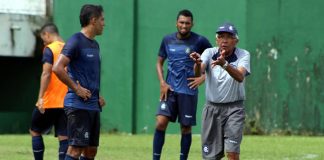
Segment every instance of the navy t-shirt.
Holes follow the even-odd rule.
[[[189,81],[186,79],[190,77],[194,77],[194,62],[189,56],[190,53],[195,52],[202,54],[205,49],[212,47],[208,40],[204,37],[197,34],[191,31],[191,36],[186,39],[177,39],[177,33],[173,33],[164,37],[162,41],[158,55],[163,58],[168,60],[168,69],[167,74],[166,81],[171,87],[175,92],[192,95],[196,95],[199,91],[196,89],[190,89],[188,86]]]
[[[99,103],[100,75],[101,68],[100,61],[99,44],[94,40],[88,38],[80,32],[78,32],[71,37],[66,43],[63,49],[62,48],[62,53],[70,59],[70,63],[67,67],[68,75],[74,82],[79,81],[80,85],[89,90],[90,90],[92,96],[87,100],[85,101],[77,95],[73,90],[69,88],[64,101],[64,106],[70,108],[75,108],[89,110],[100,110]]]
[[[42,60],[43,64],[46,63],[52,64],[53,66],[53,54],[50,48],[46,47],[44,50]]]

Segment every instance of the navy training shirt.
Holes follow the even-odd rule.
[[[74,92],[70,87],[64,99],[64,106],[70,108],[75,108],[89,110],[101,110],[99,104],[100,75],[100,68],[101,70],[100,61],[99,44],[94,40],[87,38],[83,33],[79,32],[71,37],[67,42],[61,52],[70,59],[70,63],[67,67],[68,75],[74,82],[79,81],[80,85],[86,89],[90,90],[92,96],[89,99],[85,101]]]
[[[174,91],[178,93],[193,95],[199,94],[197,89],[190,89],[188,85],[189,81],[186,79],[194,76],[194,62],[189,56],[190,53],[195,52],[202,54],[205,49],[212,47],[208,40],[204,37],[192,32],[190,36],[186,39],[178,39],[177,36],[177,32],[166,36],[163,38],[158,55],[163,58],[168,60],[168,69],[166,79],[167,84],[169,84]]]

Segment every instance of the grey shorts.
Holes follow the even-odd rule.
[[[202,146],[202,155],[204,159],[211,160],[219,160],[224,156],[224,152],[231,152],[240,153],[240,146],[242,139],[244,122],[245,118],[245,111],[243,101],[235,101],[237,102],[226,103],[224,104],[208,102],[206,103],[202,113],[202,130],[201,134]]]

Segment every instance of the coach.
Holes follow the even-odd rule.
[[[206,49],[200,57],[199,54],[194,53],[190,55],[199,65],[202,59],[201,67],[204,73],[206,71],[206,101],[202,116],[202,132],[201,134],[203,158],[207,160],[220,160],[224,155],[224,149],[227,154],[227,158],[230,160],[239,160],[240,146],[242,138],[245,113],[243,102],[245,99],[244,80],[246,76],[250,74],[250,55],[248,51],[235,47],[239,40],[236,28],[231,23],[225,23],[216,30],[216,39],[217,47]]]

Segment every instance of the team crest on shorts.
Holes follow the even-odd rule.
[[[89,138],[89,133],[87,132],[85,132],[84,135],[85,138]]]
[[[167,106],[165,102],[162,102],[160,108],[162,109],[160,110],[165,110]]]
[[[208,154],[209,152],[209,147],[206,145],[205,144],[202,148],[202,150],[204,154]]]

